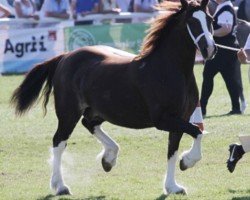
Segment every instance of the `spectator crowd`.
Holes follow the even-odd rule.
[[[64,19],[68,19],[71,17],[76,20],[79,15],[83,17],[87,15],[94,14],[105,14],[109,13],[118,14],[121,12],[144,12],[148,13],[156,11],[156,5],[163,1],[163,0],[1,0],[0,7],[0,18],[32,18],[39,21],[40,16],[57,18]],[[231,1],[237,9],[237,17],[246,21],[250,21],[250,0],[231,0]],[[210,5],[209,7],[212,14],[215,11],[217,4],[215,0],[210,0]],[[173,1],[177,2],[180,0],[165,0],[166,1]]]
[[[156,9],[156,5],[162,0],[3,0],[0,4],[0,18],[8,17],[25,18],[32,18],[39,21],[39,16],[59,18],[62,19],[68,19],[72,16],[75,20],[79,16],[85,16],[91,14],[105,14],[110,13],[117,14],[121,12],[154,12]]]

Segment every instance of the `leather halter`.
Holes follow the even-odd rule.
[[[205,36],[205,33],[204,32],[202,33],[198,36],[196,37],[198,38],[195,38],[191,31],[191,30],[188,24],[187,25],[187,29],[189,33],[189,34],[197,48],[200,50],[198,44],[198,43],[203,36]]]

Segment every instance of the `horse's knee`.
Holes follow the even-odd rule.
[[[88,120],[87,118],[83,118],[82,121],[83,126],[88,129],[91,134],[94,134],[95,132],[95,127],[102,124],[104,122],[101,120]]]
[[[52,140],[53,144],[54,149],[55,148],[58,147],[61,143],[63,141],[67,141],[70,135],[71,134],[63,134],[65,135],[56,133],[53,138]],[[65,148],[67,144],[66,142],[65,146]]]
[[[58,127],[56,132],[53,138],[53,147],[57,147],[62,141],[67,141],[72,133],[76,125],[80,118],[80,116],[79,115],[72,117],[66,118],[58,115]]]
[[[86,128],[88,129],[91,134],[94,134],[94,130],[95,124],[87,119],[85,118],[83,118],[82,121],[82,125]]]

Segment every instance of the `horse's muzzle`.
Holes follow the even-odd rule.
[[[210,45],[200,50],[202,55],[204,59],[205,60],[209,60],[213,59],[213,58],[217,52],[217,48],[215,44],[211,45]]]

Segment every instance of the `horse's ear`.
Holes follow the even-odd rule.
[[[183,8],[185,10],[188,6],[188,2],[185,0],[180,0],[182,6],[182,10]]]
[[[207,5],[209,1],[210,0],[202,0],[201,5],[202,8],[205,9],[206,9]]]

